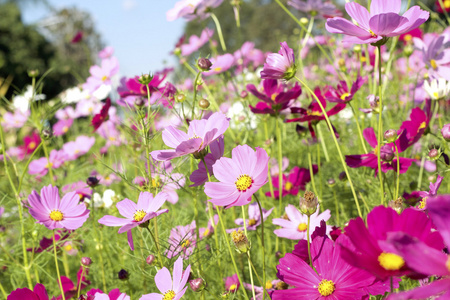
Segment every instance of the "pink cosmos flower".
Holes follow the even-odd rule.
[[[39,283],[37,283],[34,288],[32,292],[29,288],[20,288],[13,291],[12,291],[10,295],[8,295],[7,300],[49,300],[49,297],[46,290],[45,286]],[[56,298],[52,298],[53,300]]]
[[[74,141],[69,142],[65,144],[64,143],[62,150],[66,153],[67,157],[66,159],[69,160],[75,160],[79,157],[87,153],[94,144],[95,142],[95,137],[80,136]]]
[[[248,205],[248,218],[246,218],[246,226],[247,230],[256,230],[258,226],[262,224],[262,220],[258,204],[254,202]],[[239,218],[235,220],[235,224],[240,225],[241,227],[234,229],[227,229],[226,231],[229,233],[240,230],[244,231],[244,222],[243,218]],[[267,210],[263,208],[262,207],[263,217],[264,222],[272,212],[274,208]]]
[[[109,215],[104,216],[98,220],[99,223],[108,226],[121,226],[118,233],[122,233],[127,232],[128,243],[131,249],[134,250],[134,244],[131,229],[138,226],[163,213],[167,213],[169,209],[158,210],[164,203],[167,199],[167,194],[163,193],[159,193],[154,197],[150,192],[141,192],[139,196],[137,204],[126,198],[116,204],[116,206],[120,214],[126,218],[124,219]]]
[[[274,232],[277,236],[293,240],[302,240],[307,238],[307,225],[308,219],[307,215],[302,214],[294,205],[289,204],[285,209],[286,214],[288,219],[282,218],[276,218],[272,220],[273,224],[278,225],[284,228],[274,230]],[[323,212],[319,215],[319,204],[315,213],[310,216],[310,228],[309,233],[310,237],[311,237],[316,227],[320,227],[321,221],[327,221],[331,217],[331,213],[328,209]],[[326,235],[331,231],[331,226],[327,225],[326,228]]]
[[[23,112],[20,110],[15,110],[14,113],[9,112],[5,112],[3,116],[2,125],[5,129],[17,128],[21,128],[24,126],[30,115],[30,110],[25,110],[27,111]]]
[[[162,150],[154,151],[150,153],[153,158],[158,161],[165,161],[188,154],[193,154],[195,155],[210,145],[216,139],[223,135],[229,125],[229,121],[223,113],[217,112],[210,116],[206,121],[205,119],[199,120],[194,120],[190,122],[188,132],[186,133],[179,130],[171,126],[167,127],[162,134],[162,139],[166,145],[175,149],[171,150]]]
[[[235,62],[234,57],[232,54],[226,53],[228,54],[221,55],[215,58],[211,58],[212,65],[210,71],[205,72],[201,73],[205,76],[208,76],[222,73],[228,70],[233,66],[234,62]]]
[[[91,75],[83,85],[83,89],[88,90],[91,94],[103,85],[111,85],[111,77],[118,73],[119,69],[119,63],[116,57],[110,57],[101,61],[101,66],[96,66],[98,65],[91,66],[89,71]]]
[[[153,293],[141,296],[140,300],[157,300],[166,299],[177,300],[181,298],[185,293],[187,288],[186,284],[190,274],[191,267],[189,264],[185,270],[183,270],[183,260],[180,258],[178,258],[175,263],[173,269],[173,279],[169,270],[165,267],[159,270],[155,276],[155,281],[156,285],[161,293]]]
[[[104,293],[103,292],[102,290],[98,289],[93,289],[89,290],[86,294],[87,296],[87,300],[130,300],[130,296],[126,295],[126,293],[121,293],[119,289],[117,287],[116,289],[112,289],[108,294]]]
[[[432,197],[437,195],[437,191],[439,188],[442,182],[443,178],[442,176],[438,175],[435,183],[430,182],[429,187],[429,192],[423,191],[413,191],[411,194],[407,194],[407,198],[422,198],[419,203],[419,204],[416,208],[420,210],[426,210],[427,206],[427,201],[429,197]]]
[[[47,174],[49,168],[56,169],[58,168],[65,162],[66,158],[66,154],[64,151],[52,150],[49,155],[49,160],[45,157],[40,158],[36,160],[34,160],[30,163],[28,173],[34,175],[32,174],[36,174],[39,176],[43,176]]]
[[[432,223],[425,213],[411,208],[406,208],[400,215],[392,208],[381,206],[377,206],[367,215],[367,228],[364,221],[360,218],[350,220],[349,225],[345,228],[345,232],[354,246],[353,250],[343,245],[341,256],[345,260],[351,265],[366,270],[382,280],[395,276],[420,276],[407,265],[402,257],[400,252],[395,249],[392,244],[387,241],[390,234],[400,232],[407,234],[423,242],[427,245],[439,251],[443,249],[444,245],[441,237],[437,231],[432,232]]]
[[[77,281],[76,286],[74,283],[70,278],[63,276],[60,277],[63,291],[64,293],[65,299],[69,299],[77,295],[78,289],[79,286],[81,291],[82,290],[92,283],[86,279],[86,275],[87,276],[89,272],[89,268],[85,268],[84,272],[82,266],[80,266],[79,270],[77,273]],[[55,299],[59,300],[63,299],[62,295],[60,295]],[[83,274],[83,276],[80,275]]]
[[[242,46],[242,47],[234,52],[235,61],[237,65],[237,70],[240,71],[247,67],[252,67],[255,69],[264,63],[265,57],[264,53],[260,50],[255,48],[255,44],[251,42],[247,41]]]
[[[203,161],[199,161],[198,165],[198,169],[191,173],[189,180],[193,182],[193,183],[190,187],[196,186],[200,186],[207,182],[208,178],[206,169],[207,166],[210,176],[214,176],[213,167],[216,161],[222,157],[224,153],[224,141],[223,136],[214,141],[210,145],[210,152],[204,158],[205,164],[206,162],[206,167]]]
[[[278,53],[272,53],[267,56],[266,61],[263,69],[260,74],[262,79],[283,79],[288,80],[295,76],[296,71],[295,58],[294,54],[293,49],[289,48],[286,42],[281,42],[280,45],[281,45],[280,49]]]
[[[73,119],[61,119],[53,125],[53,135],[55,136],[59,136],[63,135],[68,132],[73,123]]]
[[[167,194],[168,198],[166,199],[172,204],[176,204],[179,199],[178,195],[176,191],[184,186],[185,182],[185,176],[180,173],[176,173],[166,174],[152,172],[152,180],[151,184],[148,183],[147,178],[142,177],[138,175],[132,182],[141,186],[150,186],[150,188],[157,188],[161,191]]]
[[[439,249],[431,247],[419,239],[412,237],[405,233],[399,232],[388,237],[389,240],[404,259],[407,265],[412,269],[421,274],[432,276],[441,277],[441,279],[434,281],[430,284],[404,292],[396,294],[392,294],[387,298],[391,300],[424,299],[450,299],[450,279],[449,256]],[[428,213],[443,239],[447,249],[450,249],[450,195],[441,195],[430,198],[428,202]]]
[[[420,9],[419,6],[413,6],[401,16],[399,14],[401,7],[401,0],[375,0],[370,3],[370,14],[366,8],[355,2],[346,3],[345,8],[350,17],[356,21],[358,25],[356,25],[352,22],[340,17],[336,17],[327,20],[325,27],[330,32],[348,35],[343,41],[359,44],[377,43],[379,40],[383,43],[390,37],[398,36],[420,26],[423,23],[429,18],[429,12]]]
[[[213,217],[214,226],[211,219],[209,219],[208,224],[206,228],[201,227],[199,230],[200,239],[206,238],[210,236],[214,233],[214,229],[217,225],[219,221],[219,218],[217,214]]]
[[[443,78],[450,81],[450,48],[448,45],[450,41],[450,30],[446,29],[441,35],[431,34],[426,34],[422,40],[419,38],[413,38],[415,48],[416,48],[422,52],[422,61],[428,69],[428,73],[431,78],[437,78],[435,79]]]
[[[169,240],[169,247],[166,251],[166,255],[169,259],[175,257],[181,253],[181,258],[186,259],[192,254],[196,247],[196,232],[195,234],[196,223],[193,219],[192,223],[185,226],[177,226],[171,230]]]
[[[105,103],[102,108],[100,112],[94,116],[91,122],[93,127],[95,132],[104,122],[108,120],[109,116],[109,114],[108,113],[111,106],[111,102],[110,98],[107,98]]]
[[[252,84],[247,84],[247,90],[259,99],[263,100],[263,102],[258,102],[255,107],[249,105],[252,112],[256,114],[267,114],[276,115],[281,111],[288,108],[302,93],[301,87],[296,82],[295,87],[289,88],[285,85],[277,80],[273,79],[265,79],[262,83],[264,93],[260,93],[256,87]]]
[[[114,48],[111,46],[107,46],[98,53],[99,58],[104,59],[111,58],[114,52]]]
[[[224,0],[181,0],[175,4],[175,7],[168,11],[166,15],[168,21],[173,21],[181,17],[182,17],[190,21],[197,18],[204,19],[210,16],[210,10],[219,6]]]
[[[282,196],[284,197],[289,194],[296,196],[300,190],[305,190],[307,183],[311,181],[310,169],[305,168],[300,168],[296,166],[292,168],[288,175],[283,174],[283,179]],[[279,187],[279,179],[278,174],[271,178],[273,185],[275,189],[273,194],[274,198],[278,198],[280,190]],[[313,164],[313,174],[316,174],[318,171],[318,166]],[[272,193],[270,192],[266,192],[266,196],[272,197]]]
[[[60,120],[73,119],[75,119],[79,117],[78,112],[71,106],[67,106],[67,107],[63,109],[59,109],[55,114],[55,117]]]
[[[389,290],[389,285],[376,281],[375,277],[365,271],[350,265],[341,258],[341,248],[337,244],[346,245],[350,245],[348,238],[342,234],[337,240],[336,245],[328,238],[323,236],[319,236],[314,239],[311,244],[311,255],[316,272],[300,257],[292,253],[288,253],[281,259],[277,268],[278,272],[277,276],[286,283],[295,287],[294,289],[280,290],[275,290],[272,295],[272,300],[295,299],[318,299],[322,300],[331,299],[337,300],[358,299],[362,299],[369,294],[374,295],[383,294]],[[393,285],[398,287],[398,283]]]
[[[225,289],[229,292],[234,293],[239,289],[240,285],[240,283],[237,274],[234,274],[234,275],[224,278],[225,285]]]
[[[312,16],[318,16],[323,18],[327,18],[342,15],[336,7],[330,2],[324,2],[321,0],[308,0],[304,1],[298,0],[290,0],[286,3],[289,5],[300,11],[310,14]]]
[[[200,37],[193,35],[189,37],[189,42],[190,43],[181,45],[181,55],[183,56],[187,56],[193,53],[199,49],[208,42],[213,35],[214,34],[214,30],[207,28],[205,28],[202,32],[200,36]]]
[[[67,194],[60,200],[58,188],[51,185],[41,188],[41,196],[34,189],[28,198],[30,214],[38,221],[36,222],[42,224],[47,228],[51,230],[58,228],[62,228],[70,230],[75,230],[82,226],[89,216],[89,211],[84,204],[79,204],[79,197],[74,191]]]
[[[250,203],[252,195],[260,188],[267,183],[268,165],[269,156],[267,155],[266,151],[258,147],[255,151],[247,145],[239,145],[232,150],[232,158],[221,157],[213,166],[213,171],[216,178],[220,182],[209,182],[205,183],[205,194],[210,197],[209,201],[216,205],[228,208],[234,206],[240,206]]]

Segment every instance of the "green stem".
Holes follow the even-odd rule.
[[[56,248],[55,232],[54,230],[52,231],[53,235],[53,243],[54,255],[55,263],[57,274],[59,284],[62,296],[62,299],[65,300],[65,296],[64,291],[62,285],[60,273],[58,263]]]
[[[45,156],[47,159],[47,166],[50,179],[51,184],[54,186],[55,186],[55,183],[53,175],[52,167],[52,163],[50,162],[48,150],[45,141],[42,142]]]
[[[310,236],[310,215],[308,215],[307,232],[307,241],[308,255],[311,268],[317,273],[317,272],[313,264],[311,253]]]
[[[338,203],[335,190],[333,188],[333,194],[335,203],[335,207],[336,213],[335,211],[336,217],[336,222],[337,224],[335,225],[339,226],[340,222],[339,221],[339,212]]]
[[[396,191],[395,198],[393,199],[394,201],[398,199],[399,195],[399,184],[400,170],[399,153],[398,149],[395,143],[395,142],[393,143],[396,151],[397,163],[397,172],[396,177],[397,175],[396,181],[397,185],[396,186]]]
[[[213,12],[212,14],[211,12],[211,17],[213,20],[216,26],[219,38],[221,45],[223,51],[227,51],[225,43],[223,36],[222,30],[218,19]]]
[[[82,271],[79,283],[78,282],[77,295],[77,299],[81,298],[80,297],[81,289],[81,285],[83,276],[85,269],[83,265],[82,267]]]
[[[158,259],[160,267],[161,268],[165,267],[164,266],[162,260],[162,256],[160,251],[159,244],[155,238],[155,237],[152,232],[149,228],[148,226],[144,228],[146,228],[147,229],[151,236],[156,246],[158,254]]]
[[[201,73],[201,71],[198,71],[196,75],[196,77],[194,83],[194,91],[193,102],[192,107],[191,120],[194,120],[195,114],[195,106],[197,95],[198,80],[199,80]]]
[[[276,118],[276,136],[278,148],[278,162],[279,168],[278,172],[279,184],[279,214],[281,214],[282,210],[282,199],[283,183],[282,162],[282,137],[280,128],[279,123],[279,118]]]
[[[383,181],[381,173],[382,173],[381,164],[381,160],[380,156],[381,152],[382,134],[383,129],[382,122],[382,114],[383,110],[382,97],[382,89],[381,62],[381,46],[377,46],[378,52],[378,86],[379,106],[380,112],[379,112],[378,135],[378,149],[377,153],[378,169],[378,175],[380,182],[380,187],[381,205],[384,205],[384,188]]]
[[[36,148],[30,156],[24,168],[24,172],[23,170],[21,177],[19,181],[19,185],[17,190],[20,191],[21,191],[22,183],[23,183],[23,179],[28,169],[29,164],[31,163],[32,159],[37,152],[43,144],[43,141],[41,141],[41,142]]]
[[[261,249],[263,260],[263,300],[265,299],[266,287],[265,288],[266,276],[266,270],[265,255],[265,251],[264,232],[264,220],[262,207],[260,202],[255,193],[254,196],[257,202],[259,208],[261,221],[261,242],[262,246]],[[281,194],[281,189],[280,192]]]
[[[295,77],[307,90],[315,99],[316,101],[319,105],[325,118],[336,147],[343,167],[349,182],[350,186],[352,192],[359,216],[362,218],[362,215],[358,199],[355,191],[353,186],[353,182],[352,181],[349,173],[343,156],[332,126],[326,111],[319,99],[317,97],[311,89],[301,80],[297,77],[295,75]]]
[[[311,34],[314,23],[314,16],[311,16],[308,27],[306,33],[305,38],[303,40],[302,44],[302,48],[305,47],[308,41]]]
[[[356,112],[355,110],[351,104],[351,102],[348,102],[349,106],[351,107],[356,124],[357,124],[358,134],[365,153],[366,153],[367,155],[368,151],[366,147],[365,142],[363,138],[361,129],[358,118],[357,117]]]
[[[311,183],[313,187],[313,192],[314,190],[315,195],[318,195],[315,184],[313,169],[312,165],[311,154],[312,153],[308,152],[308,160],[310,175],[311,179]],[[322,200],[321,198],[320,200]]]
[[[327,162],[329,162],[329,157],[328,153],[322,133],[320,124],[317,124],[316,127],[321,144],[326,161]]]

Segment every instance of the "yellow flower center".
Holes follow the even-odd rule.
[[[136,222],[138,222],[142,221],[144,217],[145,217],[147,213],[143,210],[138,210],[134,213],[133,218]]]
[[[275,101],[276,97],[280,94],[277,93],[274,93],[273,95],[272,93],[271,100]]]
[[[205,229],[204,234],[203,232],[203,236],[205,236],[205,237],[209,235],[210,231],[209,229]]]
[[[364,62],[368,61],[367,60],[365,56],[361,56],[360,61],[364,63]]]
[[[450,0],[445,0],[443,4],[444,4],[444,8],[447,9],[449,9],[450,7]]]
[[[248,224],[250,226],[252,226],[256,224],[257,223],[255,219],[249,219]]]
[[[450,257],[449,255],[446,263],[446,266],[450,273]]]
[[[292,189],[293,185],[292,183],[288,181],[289,182],[286,182],[285,186],[285,190],[288,191],[290,191]]]
[[[346,100],[347,97],[350,96],[350,93],[345,93],[341,95],[340,99],[342,100]]]
[[[161,180],[153,178],[152,179],[152,188],[159,188],[161,185]]]
[[[435,70],[437,69],[437,64],[435,60],[433,59],[431,59],[430,62],[431,67]]]
[[[162,300],[172,300],[174,299],[176,295],[174,291],[172,290],[167,291],[164,295],[164,296]]]
[[[300,223],[298,226],[298,231],[302,231],[300,232],[306,231],[307,227],[307,224],[305,223]]]
[[[114,141],[117,139],[115,137],[111,136],[109,138],[110,141]]]
[[[65,134],[69,129],[69,127],[65,126],[62,128],[62,130]]]
[[[47,163],[45,166],[46,169],[52,168],[53,164],[54,163],[49,162],[51,163]]]
[[[425,128],[426,126],[426,122],[422,122],[419,127],[419,130]]]
[[[412,35],[408,34],[407,33],[404,37],[404,39],[407,43],[408,42],[412,40]]]
[[[190,246],[191,243],[190,240],[186,240],[181,244],[182,248],[186,248]]]
[[[317,111],[312,111],[308,110],[307,113],[307,115],[314,116],[322,116],[321,112]]]
[[[106,75],[102,77],[102,81],[106,81],[108,78]]]
[[[425,209],[427,201],[427,197],[425,197],[419,202],[419,206],[417,208],[421,209]]]
[[[221,67],[217,67],[213,69],[214,71],[219,72],[223,69]]]
[[[405,264],[405,262],[402,257],[393,253],[390,253],[384,252],[379,255],[378,260],[381,266],[386,270],[393,271],[401,269]]]
[[[69,251],[73,249],[73,247],[69,244],[67,244],[64,248],[64,250],[68,252]]]
[[[377,35],[371,30],[369,30],[369,34],[370,33],[372,37],[377,37]]]
[[[57,210],[52,210],[49,217],[54,221],[59,221],[63,220],[64,215],[63,215],[61,211]]]
[[[273,286],[272,282],[270,281],[272,280],[268,280],[265,285],[266,290],[267,289],[271,289]]]
[[[438,99],[439,97],[439,93],[437,92],[433,92],[432,94],[433,98]]]
[[[232,292],[236,290],[237,288],[237,284],[233,284],[229,287],[229,291],[233,291]]]
[[[252,178],[248,175],[244,174],[245,175],[240,175],[235,182],[236,188],[240,191],[245,191],[249,188],[250,188],[253,182]]]
[[[30,142],[28,146],[28,149],[32,149],[31,150],[35,149],[36,145],[36,143],[34,142]]]
[[[325,297],[331,295],[335,290],[336,289],[334,284],[333,281],[329,280],[323,279],[319,284],[318,290],[321,295]]]

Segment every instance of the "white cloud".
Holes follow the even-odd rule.
[[[123,0],[122,5],[124,10],[128,11],[134,9],[137,5],[137,1],[135,0]]]

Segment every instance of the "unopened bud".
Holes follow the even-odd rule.
[[[432,161],[439,159],[439,158],[441,154],[439,150],[435,148],[433,148],[429,150],[428,155],[429,160],[433,160]]]
[[[299,136],[299,137],[303,137],[307,134],[308,130],[307,128],[298,124],[296,126],[296,131]]]
[[[118,278],[121,280],[127,280],[129,278],[129,274],[126,270],[122,269],[118,272]]]
[[[329,187],[333,187],[336,183],[335,179],[331,178],[327,180],[327,185],[328,183]]]
[[[338,177],[340,181],[347,181],[347,173],[346,175],[345,171],[344,171],[340,173]]]
[[[204,110],[209,108],[210,104],[210,102],[206,99],[203,98],[199,100],[198,104],[200,108]]]
[[[278,260],[279,259],[284,257],[284,255],[281,251],[277,251],[275,254],[275,256]]]
[[[367,98],[367,99],[369,102],[369,104],[372,109],[374,113],[379,113],[379,98],[378,96],[370,95]]]
[[[249,251],[251,247],[250,243],[242,230],[237,230],[239,231],[233,231],[231,234],[232,240],[238,252],[243,253],[245,253]]]
[[[408,45],[404,47],[403,52],[406,57],[407,57],[411,56],[414,51],[414,49],[412,45]]]
[[[397,139],[398,135],[397,136],[397,131],[393,129],[388,129],[386,132],[385,130],[384,137],[389,143],[393,142]]]
[[[201,278],[197,278],[192,280],[191,281],[190,279],[189,284],[191,288],[194,292],[199,292],[203,291],[206,287],[207,286],[205,281]]]
[[[443,137],[446,141],[450,142],[450,123],[445,125],[444,125],[441,131],[441,133]]]
[[[314,193],[310,191],[306,191],[303,197],[300,197],[300,211],[304,214],[308,215],[309,216],[316,212],[318,203],[318,200]]]
[[[99,180],[97,177],[93,176],[92,176],[87,178],[86,183],[88,186],[92,188],[97,186],[99,182]]]
[[[186,98],[185,94],[181,93],[177,94],[175,97],[175,101],[180,103],[184,102]]]
[[[209,71],[212,65],[211,61],[209,59],[205,58],[199,58],[197,64],[200,70],[203,71]]]
[[[134,102],[134,105],[139,108],[143,107],[145,104],[145,102],[143,98],[139,97],[137,97]]]
[[[402,197],[400,197],[395,200],[390,200],[388,206],[392,208],[398,213],[400,214],[403,210],[404,209],[403,205],[403,201]]]
[[[146,261],[147,264],[152,265],[155,260],[155,256],[151,254],[147,256]]]
[[[87,257],[82,257],[81,260],[81,264],[86,267],[90,266],[92,263],[92,262],[91,258]]]
[[[359,45],[355,45],[353,49],[354,52],[356,53],[360,53],[361,51],[361,46]]]
[[[144,74],[142,75],[138,78],[138,82],[144,85],[147,85],[152,81],[153,77],[153,76],[148,74]]]
[[[44,128],[41,132],[41,136],[43,140],[48,140],[52,138],[53,136],[53,132],[51,128]]]
[[[28,76],[32,78],[37,78],[35,77],[39,76],[39,70],[35,69],[33,70],[29,70],[28,72]]]
[[[303,25],[307,25],[309,22],[309,20],[307,18],[303,17],[300,19],[300,23]]]
[[[392,161],[395,155],[395,154],[391,146],[387,145],[383,145],[380,149],[380,159],[386,162],[388,162]]]
[[[240,97],[244,99],[248,96],[248,92],[244,90],[244,92],[243,90],[240,94]]]

